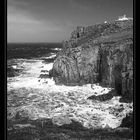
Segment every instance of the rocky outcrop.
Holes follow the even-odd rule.
[[[130,114],[127,114],[125,118],[123,118],[122,122],[120,126],[120,127],[124,127],[133,128],[133,124],[134,120],[133,117],[133,113],[128,113]]]
[[[73,85],[80,84],[80,85],[90,83],[99,83],[106,86],[114,87],[119,95],[125,95],[127,94],[132,95],[133,91],[133,20],[125,20],[121,21],[117,21],[110,23],[105,23],[92,26],[84,27],[79,27],[73,32],[72,32],[70,40],[63,43],[63,49],[57,54],[57,58],[54,62],[53,68],[50,72],[50,75],[53,76],[56,83],[57,84]]]
[[[96,96],[97,95],[93,95],[87,98],[87,99],[101,101],[101,102],[106,101],[112,99],[116,94],[115,90],[112,90],[108,92],[108,93]]]

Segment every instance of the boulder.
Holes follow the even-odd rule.
[[[97,95],[93,95],[87,98],[87,99],[101,101],[101,102],[106,101],[112,99],[116,94],[115,90],[112,90],[108,92],[108,93],[96,96]]]

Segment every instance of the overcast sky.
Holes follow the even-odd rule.
[[[60,42],[63,40],[68,39],[72,30],[76,28],[76,26],[81,26],[79,25],[86,26],[93,25],[97,23],[101,23],[105,21],[105,20],[110,21],[112,21],[125,14],[129,17],[133,17],[133,0],[7,0],[7,15],[7,26],[8,30],[7,36],[8,38],[8,42]]]

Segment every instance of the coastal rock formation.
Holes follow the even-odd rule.
[[[127,114],[125,118],[123,118],[122,122],[120,126],[120,127],[124,127],[133,128],[133,121],[134,123],[133,119],[134,121],[133,117],[133,113],[128,113],[130,114]]]
[[[116,94],[115,90],[112,90],[110,91],[106,94],[95,96],[97,95],[93,95],[87,98],[87,99],[101,101],[101,102],[104,101],[109,100],[113,98]]]
[[[75,85],[81,85],[89,83],[99,83],[102,85],[112,87],[116,89],[118,95],[128,95],[132,97],[133,89],[133,19],[128,19],[130,20],[115,21],[111,23],[106,22],[101,24],[98,24],[93,26],[83,27],[79,26],[76,30],[72,32],[70,40],[63,43],[63,49],[58,53],[52,69],[49,74],[55,79],[56,84]]]

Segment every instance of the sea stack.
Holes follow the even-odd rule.
[[[126,19],[122,20],[118,20],[111,22],[106,22],[99,24],[91,26],[85,27],[80,26],[75,29],[71,34],[70,40],[63,42],[63,48],[57,55],[57,57],[54,62],[52,70],[50,71],[50,75],[54,77],[56,84],[75,85],[81,85],[91,83],[99,83],[102,85],[111,87],[115,88],[118,95],[129,95],[129,97],[132,97],[133,89],[133,19]]]

